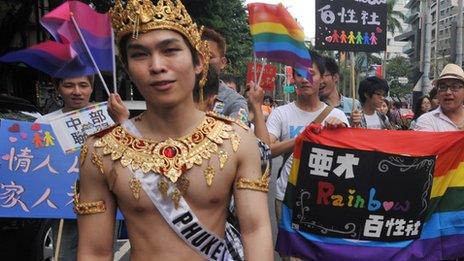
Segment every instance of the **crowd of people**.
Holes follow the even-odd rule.
[[[297,100],[278,106],[254,81],[246,84],[245,97],[240,94],[236,78],[222,74],[227,65],[225,39],[210,27],[201,31],[193,22],[186,26],[168,13],[156,14],[166,19],[156,19],[147,15],[145,20],[120,15],[145,15],[127,13],[114,8],[113,22],[120,55],[130,79],[145,99],[148,110],[135,118],[129,120],[129,112],[118,94],[111,94],[108,101],[108,112],[118,125],[88,138],[81,151],[80,189],[75,196],[75,210],[78,216],[78,229],[75,223],[65,224],[64,239],[61,245],[62,260],[110,260],[113,254],[115,215],[117,207],[123,212],[131,243],[131,260],[170,260],[174,254],[176,259],[249,260],[273,260],[271,227],[267,202],[271,157],[283,156],[284,161],[278,172],[275,195],[276,219],[281,220],[281,207],[293,159],[292,154],[296,138],[310,123],[318,123],[327,128],[360,128],[394,130],[409,129],[424,131],[459,131],[464,127],[464,71],[458,65],[448,64],[434,83],[434,87],[429,95],[421,97],[414,107],[414,117],[408,120],[401,112],[401,106],[388,99],[389,87],[387,81],[378,77],[368,77],[360,82],[358,89],[359,101],[345,96],[339,91],[340,71],[335,60],[311,51],[312,67],[308,69],[312,76],[310,80],[293,70]],[[64,101],[64,108],[43,117],[45,123],[49,117],[88,106],[93,84],[93,76],[57,80],[56,89]],[[128,18],[139,21],[136,35],[133,23],[124,22]],[[175,8],[181,10],[185,20],[191,19],[179,3]],[[147,5],[160,12],[165,9]]]

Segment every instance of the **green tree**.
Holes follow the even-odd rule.
[[[243,0],[192,0],[185,3],[188,10],[197,23],[211,28],[219,32],[225,37],[227,44],[227,51],[226,55],[229,62],[227,72],[242,78],[246,76],[247,62],[251,61],[252,47],[252,42],[247,21],[247,15]]]
[[[405,97],[405,95],[412,92],[412,84],[409,80],[406,84],[400,82],[399,78],[409,78],[410,71],[411,67],[410,63],[408,59],[404,57],[396,57],[389,60],[387,65],[387,69],[389,73],[386,79],[389,83],[390,87],[390,92],[391,96]]]
[[[405,14],[399,11],[395,10],[394,11],[394,6],[397,4],[398,0],[387,0],[387,30],[394,34],[396,30],[403,32],[403,29],[401,25],[401,21],[399,20],[403,20],[406,18]]]

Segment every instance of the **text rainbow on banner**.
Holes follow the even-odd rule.
[[[319,134],[313,134],[309,126],[296,140],[293,163],[282,208],[282,219],[280,223],[276,249],[280,254],[314,260],[446,260],[450,260],[464,256],[464,149],[464,132],[445,132],[441,133],[408,131],[396,132],[377,130],[343,129],[331,130],[324,130]],[[407,155],[419,157],[427,155],[435,155],[436,159],[432,185],[424,224],[419,238],[414,240],[407,240],[392,242],[357,240],[318,235],[300,230],[292,226],[292,217],[296,214],[294,210],[298,176],[302,175],[299,170],[302,159],[302,150],[303,144],[308,141],[317,144],[338,148],[378,152],[400,155]],[[391,187],[383,189],[391,191],[396,189]]]

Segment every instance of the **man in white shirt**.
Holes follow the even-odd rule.
[[[357,110],[353,111],[352,116],[352,121],[354,126],[363,128],[372,129],[393,129],[386,115],[384,115],[376,109],[382,106],[383,101],[389,90],[388,84],[385,80],[375,76],[369,77],[360,82],[358,92],[362,106],[362,112]]]
[[[464,108],[463,104],[464,100],[464,72],[460,66],[453,64],[447,64],[439,76],[439,78],[434,82],[438,92],[437,96],[440,104],[438,108],[434,110],[424,114],[418,118],[415,126],[415,130],[424,131],[432,131],[439,132],[464,130]]]
[[[280,155],[284,155],[284,163],[282,167],[277,180],[276,197],[276,215],[279,222],[280,218],[280,210],[286,187],[290,168],[292,163],[291,158],[285,163],[287,159],[293,151],[295,143],[295,138],[328,107],[325,103],[321,102],[319,98],[319,89],[324,69],[322,58],[315,53],[311,53],[313,66],[309,69],[312,75],[312,82],[303,77],[294,71],[293,74],[295,80],[297,95],[296,101],[279,107],[273,110],[268,119],[267,123],[267,127],[270,134],[272,156],[276,157]],[[321,121],[324,124],[331,127],[348,126],[348,120],[345,114],[341,110],[333,108]]]

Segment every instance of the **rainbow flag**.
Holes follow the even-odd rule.
[[[266,58],[270,61],[276,62],[288,65],[293,67],[297,70],[299,74],[309,78],[310,76],[308,69],[311,65],[311,58],[307,48],[304,43],[305,36],[303,30],[282,4],[275,5],[259,3],[248,3],[250,29],[254,45],[254,51],[257,57]]]
[[[108,14],[99,14],[89,6],[79,1],[67,1],[41,18],[41,23],[49,32],[55,40],[34,45],[27,49],[8,53],[0,57],[0,61],[5,62],[23,62],[54,77],[63,78],[80,76],[84,75],[95,74],[97,71],[93,66],[81,40],[71,20],[71,13],[72,13],[80,29],[94,59],[98,67],[102,71],[112,71],[112,49],[113,45],[110,19]]]
[[[279,228],[276,250],[283,255],[298,257],[309,260],[453,260],[464,255],[464,132],[447,132],[437,133],[433,132],[393,131],[350,129],[324,130],[318,135],[313,133],[307,128],[296,140],[293,164],[282,209],[282,218]],[[420,156],[437,155],[436,159],[429,204],[425,220],[419,239],[393,242],[355,240],[317,235],[293,229],[292,224],[293,209],[296,192],[299,165],[302,153],[302,145],[305,140],[313,143],[333,147],[372,151],[401,155]]]

